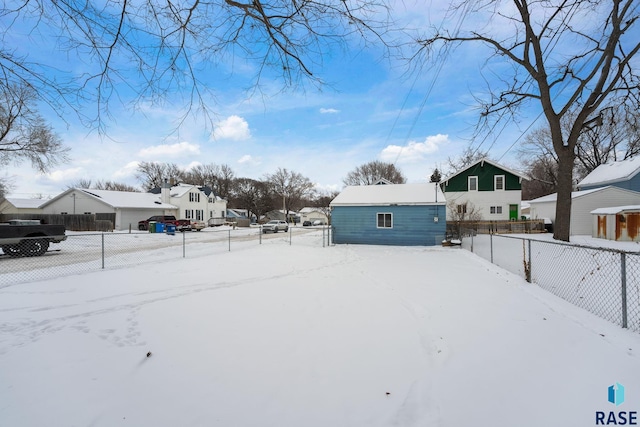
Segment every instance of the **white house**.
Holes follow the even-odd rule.
[[[521,216],[520,208],[521,198],[522,180],[526,178],[522,175],[488,159],[482,159],[442,181],[442,190],[444,191],[447,203],[447,220],[453,220],[457,218],[465,218],[473,210],[481,220],[519,220]]]
[[[0,201],[0,214],[29,214],[42,213],[41,205],[47,201],[43,199],[30,199],[9,197]]]
[[[605,187],[573,192],[572,195],[571,220],[570,235],[591,235],[593,221],[591,213],[594,209],[618,206],[640,204],[640,192],[633,191],[611,186]],[[531,219],[536,219],[549,218],[554,224],[556,217],[556,207],[557,193],[556,193],[529,201]]]
[[[151,193],[159,194],[162,202],[176,206],[177,210],[176,217],[184,219],[193,219],[207,222],[212,219],[223,219],[226,215],[227,205],[227,201],[215,195],[213,191],[208,187],[203,187],[190,184],[181,184],[170,186],[164,183],[163,187],[151,190]]]
[[[305,221],[309,221],[312,223],[317,220],[321,221],[324,225],[328,224],[328,218],[326,214],[320,208],[312,207],[305,207],[299,211],[300,220],[303,224]]]

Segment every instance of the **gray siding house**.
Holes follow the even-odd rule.
[[[627,190],[640,191],[640,157],[636,157],[629,159],[600,165],[577,184],[578,190],[587,190],[609,186],[613,186]]]
[[[348,186],[330,203],[331,211],[331,223],[333,230],[333,242],[337,244],[354,244],[399,245],[405,246],[418,245],[428,246],[439,245],[445,237],[446,225],[446,205],[443,193],[438,185],[434,183],[426,184],[401,184],[358,186]]]

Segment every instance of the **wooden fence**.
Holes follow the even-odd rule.
[[[547,232],[545,225],[543,220],[512,221],[505,220],[503,221],[453,221],[447,222],[447,234],[452,237],[459,238],[464,234],[472,233],[477,234],[519,234],[542,233]]]
[[[24,214],[0,214],[0,222],[6,222],[12,219],[35,219],[39,220],[44,224],[57,224],[64,225],[67,230],[76,231],[113,231],[115,222],[115,213],[78,214],[58,214],[26,213]]]

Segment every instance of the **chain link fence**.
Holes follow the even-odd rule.
[[[44,249],[40,238],[24,238],[19,247],[2,246],[5,250],[0,251],[0,287],[50,279],[104,269],[119,268],[139,265],[143,263],[156,263],[170,266],[170,262],[183,258],[204,256],[223,253],[234,250],[240,250],[248,245],[280,245],[284,244],[295,245],[329,246],[331,231],[330,227],[314,228],[290,227],[288,232],[263,233],[260,227],[219,230],[206,230],[201,232],[155,233],[140,232],[122,233],[68,233],[66,240],[59,243],[51,243]]]
[[[602,318],[634,331],[640,332],[640,253],[593,247],[512,236],[492,234],[478,234],[468,229],[463,235],[462,247],[527,280],[581,308],[585,309]]]

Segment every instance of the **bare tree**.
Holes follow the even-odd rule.
[[[381,40],[387,28],[387,9],[381,0],[334,0],[274,1],[254,0],[247,2],[232,0],[199,1],[195,0],[153,0],[105,2],[31,0],[21,0],[4,6],[0,11],[4,25],[4,42],[0,48],[0,78],[10,82],[20,82],[35,88],[39,95],[58,110],[69,105],[83,117],[101,123],[111,100],[125,96],[131,91],[141,100],[159,101],[169,94],[185,95],[188,108],[206,105],[207,78],[211,75],[210,69],[228,58],[241,58],[258,64],[253,86],[260,86],[260,78],[267,69],[278,74],[286,86],[291,87],[303,81],[323,82],[315,73],[322,65],[322,58],[329,45],[343,43],[358,36],[363,43]],[[34,61],[28,58],[30,43],[24,42],[22,47],[10,42],[15,34],[40,44],[49,43],[54,51],[63,51],[70,59],[68,68],[62,68],[63,62],[44,57]],[[97,110],[88,117],[79,104],[97,102]]]
[[[474,222],[482,221],[482,214],[481,209],[477,207],[471,202],[466,201],[463,203],[458,203],[454,200],[447,203],[447,208],[448,212],[447,219],[447,230],[452,233],[454,238],[461,238],[463,229],[465,225],[470,226]]]
[[[144,189],[149,190],[157,187],[161,187],[166,180],[172,184],[176,184],[183,181],[184,171],[175,164],[171,163],[141,162],[138,166],[136,176]]]
[[[468,146],[456,157],[448,157],[447,162],[449,170],[447,175],[452,175],[456,173],[460,172],[473,164],[478,161],[489,157],[489,153],[486,151],[482,151],[476,148],[475,150],[472,146]]]
[[[564,1],[545,0],[533,2],[526,0],[501,1],[467,0],[453,6],[452,12],[465,14],[472,12],[484,24],[468,31],[458,27],[454,32],[440,31],[416,41],[422,53],[429,54],[443,44],[447,47],[461,43],[480,43],[494,52],[485,65],[491,65],[492,58],[503,64],[506,60],[513,70],[505,76],[505,68],[501,69],[500,88],[493,86],[490,99],[482,103],[481,123],[489,124],[512,118],[527,101],[537,103],[548,124],[554,150],[558,159],[558,190],[554,239],[570,241],[570,216],[563,213],[571,212],[571,195],[573,188],[573,174],[577,143],[584,130],[598,121],[597,112],[603,109],[615,97],[617,102],[638,106],[638,76],[632,64],[640,48],[640,40],[637,36],[638,6],[636,0],[611,0],[603,3],[586,0]],[[563,131],[562,120],[569,115],[573,115],[568,132]],[[509,28],[509,35],[505,35],[504,28]]]
[[[198,165],[187,171],[183,175],[184,182],[196,185],[205,185],[210,187],[217,196],[227,199],[231,196],[233,183],[235,179],[235,173],[229,165],[225,164],[220,165],[214,164],[206,164],[204,165]]]
[[[640,153],[640,115],[637,110],[637,106],[632,108],[627,104],[617,104],[614,101],[613,105],[600,111],[596,118],[590,125],[585,127],[576,145],[576,155],[577,163],[576,172],[581,179],[602,164],[623,160],[634,157]]]
[[[34,90],[26,86],[6,84],[0,79],[0,166],[12,163],[19,164],[24,161],[28,161],[34,169],[40,172],[48,172],[54,165],[67,160],[68,149],[64,147],[60,139],[46,123],[34,107],[37,101]],[[7,188],[10,184],[2,178],[0,182],[4,182],[3,188]]]
[[[76,181],[69,183],[66,187],[67,190],[76,188],[83,189],[88,189],[92,188],[92,184],[93,184],[92,180],[90,179],[81,178]]]
[[[348,173],[347,177],[342,181],[346,185],[373,185],[377,181],[381,179],[385,179],[395,184],[401,184],[406,183],[406,178],[398,168],[394,164],[380,161],[372,161],[358,167],[354,170]]]
[[[551,157],[547,157],[542,156],[524,161],[526,174],[528,179],[522,181],[522,200],[530,200],[550,194],[555,193],[557,188],[557,175],[558,163]]]
[[[273,199],[272,194],[267,183],[249,178],[237,178],[234,183],[232,194],[230,198],[231,205],[238,208],[245,209],[250,213],[255,214],[258,219],[267,212],[273,208]]]
[[[575,154],[576,160],[573,173],[574,185],[601,164],[627,159],[636,156],[640,151],[640,130],[637,125],[640,117],[636,111],[629,111],[628,106],[619,105],[601,110],[590,126],[584,128],[577,141]],[[553,146],[551,134],[549,127],[542,126],[529,133],[525,138],[518,151],[523,163],[529,169],[533,166],[537,166],[536,173],[546,176],[546,180],[554,183],[554,190],[557,183],[558,157]],[[573,116],[567,115],[562,121],[563,132],[569,133],[573,122]]]
[[[286,216],[292,208],[294,210],[302,208],[301,203],[304,199],[312,194],[314,189],[313,183],[306,177],[296,172],[287,170],[286,168],[279,168],[276,172],[265,177],[265,181],[269,186],[271,190],[276,197],[276,206],[282,205]]]

